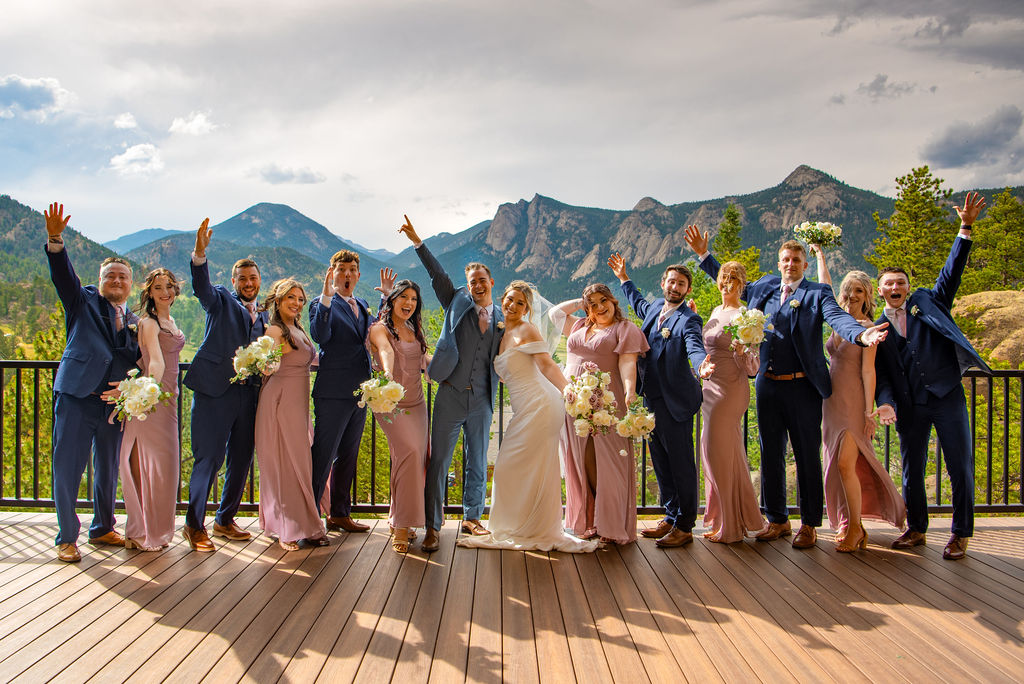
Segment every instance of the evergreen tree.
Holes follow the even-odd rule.
[[[1024,205],[1007,189],[997,196],[985,215],[975,223],[972,233],[973,246],[970,258],[959,293],[968,294],[982,291],[1020,289],[1024,286]]]
[[[743,264],[747,271],[748,280],[753,281],[763,275],[759,267],[760,249],[752,246],[746,249],[742,249],[741,235],[742,225],[740,218],[740,213],[735,204],[730,203],[726,208],[718,230],[713,240],[713,251],[720,263],[728,261],[737,261]]]
[[[874,242],[874,252],[865,256],[867,261],[875,267],[898,266],[904,268],[910,276],[911,286],[931,286],[935,281],[945,261],[955,235],[958,222],[950,217],[951,209],[947,203],[953,191],[942,188],[943,180],[933,177],[928,166],[913,169],[909,174],[896,179],[899,189],[893,214],[884,220],[877,211],[873,216],[879,236]]]

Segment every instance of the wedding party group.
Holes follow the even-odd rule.
[[[709,542],[771,541],[792,535],[794,548],[812,548],[826,512],[838,552],[855,552],[869,543],[862,519],[883,519],[902,532],[890,546],[905,549],[924,544],[929,521],[925,476],[931,430],[935,429],[952,487],[952,530],[943,558],[962,559],[973,531],[974,469],[962,375],[969,367],[989,369],[949,315],[971,248],[971,227],[986,204],[972,192],[956,210],[962,223],[935,285],[911,290],[909,273],[897,264],[880,270],[876,284],[864,271],[850,271],[834,291],[826,260],[829,231],[818,228],[780,245],[777,273],[749,281],[743,263],[715,259],[705,230],[687,225],[684,239],[716,286],[722,300],[705,322],[692,305],[693,272],[681,262],[664,268],[657,297],[645,297],[617,252],[606,262],[621,288],[619,296],[603,283],[588,284],[579,298],[553,305],[525,280],[510,281],[497,299],[490,270],[483,262],[465,265],[465,284],[454,282],[406,218],[398,231],[411,241],[443,309],[443,323],[432,354],[424,333],[421,285],[381,269],[377,314],[354,291],[360,279],[359,254],[345,249],[334,254],[316,297],[291,277],[276,281],[262,302],[259,265],[243,258],[231,268],[231,289],[211,282],[208,259],[212,236],[208,218],[198,228],[190,263],[192,290],[206,314],[205,335],[182,382],[191,390],[191,472],[183,535],[193,552],[215,552],[212,536],[237,541],[252,536],[235,521],[254,455],[259,469],[259,527],[286,551],[331,543],[326,531],[366,532],[370,527],[353,518],[351,496],[367,409],[374,412],[390,446],[390,544],[404,554],[422,529],[421,551],[438,551],[453,452],[461,433],[465,452],[460,547],[583,553],[637,540],[637,451],[640,438],[647,441],[665,515],[640,533],[662,548],[691,544],[700,506],[694,422],[700,412],[699,450],[704,479],[703,535]],[[61,236],[71,217],[55,202],[45,213],[50,274],[65,311],[67,342],[54,382],[53,493],[58,517],[57,558],[80,561],[77,497],[90,456],[93,460],[93,516],[88,543],[160,551],[174,539],[179,476],[178,361],[186,340],[171,314],[180,281],[164,267],[147,274],[135,308],[127,304],[134,280],[130,263],[115,256],[102,261],[97,285],[81,285]],[[506,386],[513,411],[495,460],[487,522],[487,455],[498,382]],[[902,460],[902,493],[896,488],[871,444],[878,423],[896,426]],[[742,429],[753,377],[761,458],[760,501],[752,483]],[[785,490],[787,442],[795,459],[800,523],[794,535]],[[208,533],[207,502],[226,463],[219,505]],[[114,506],[119,478],[126,509],[124,536],[115,529]],[[424,381],[437,384],[429,418]],[[810,255],[817,259],[818,282],[806,277]],[[566,363],[557,365],[552,354],[564,338]],[[626,304],[642,323],[638,326],[627,317]]]

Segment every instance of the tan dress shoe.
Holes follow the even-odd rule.
[[[490,534],[490,531],[483,526],[479,520],[470,519],[466,519],[461,522],[461,529],[463,533],[478,536],[482,536]]]
[[[664,520],[662,520],[655,526],[651,528],[646,528],[640,531],[641,536],[648,538],[659,539],[668,534],[673,528],[672,524]]]
[[[57,549],[57,558],[61,561],[70,563],[73,562],[79,562],[81,557],[76,544],[68,543],[60,544]]]
[[[791,524],[788,520],[784,523],[769,523],[765,529],[754,536],[757,541],[773,541],[782,537],[790,536],[792,529]]]
[[[326,528],[329,530],[338,530],[355,533],[367,532],[370,528],[369,526],[358,522],[350,517],[328,517],[326,520]]]
[[[693,542],[693,536],[691,532],[687,532],[673,527],[667,534],[656,540],[655,544],[659,547],[665,548],[680,547]]]
[[[926,535],[923,533],[908,529],[890,544],[892,549],[908,549],[917,546],[926,544]]]
[[[189,544],[193,551],[202,552],[214,552],[215,548],[205,529],[200,529],[196,530],[186,525],[182,529],[182,533],[184,538]]]
[[[952,534],[943,551],[943,558],[949,560],[958,560],[965,557],[969,539],[964,537],[960,537],[955,534]]]
[[[799,549],[808,549],[814,547],[816,542],[816,529],[810,525],[802,524],[798,532],[792,542],[792,547]]]
[[[233,521],[227,525],[221,525],[215,522],[213,526],[213,536],[226,538],[235,541],[247,540],[251,538],[251,533],[241,528]]]
[[[421,545],[421,550],[427,553],[435,552],[439,550],[439,534],[437,530],[434,530],[428,527],[425,533],[424,539]]]
[[[89,537],[89,543],[93,545],[100,545],[125,546],[125,538],[115,530],[111,530],[110,532],[98,537]]]

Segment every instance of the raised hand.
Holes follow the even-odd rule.
[[[329,305],[330,301],[333,297],[337,290],[334,284],[334,271],[333,267],[329,267],[326,272],[324,282],[321,300],[321,305]]]
[[[405,223],[399,228],[399,232],[405,234],[415,245],[422,241],[414,229],[408,216],[403,214],[403,218],[405,219]]]
[[[697,313],[697,306],[695,301],[692,297],[686,301],[686,305],[693,313]]]
[[[885,322],[882,324],[868,328],[860,334],[860,341],[867,347],[875,346],[886,338],[889,331],[886,329],[889,324]]]
[[[608,257],[607,264],[621,283],[627,281],[629,278],[626,271],[624,258],[617,252]]]
[[[205,257],[205,253],[212,236],[212,229],[208,229],[209,223],[209,218],[205,218],[198,229],[196,235],[194,250],[197,257],[201,258]]]
[[[685,228],[684,238],[690,248],[699,256],[708,252],[709,234],[706,230],[702,233],[697,225],[690,225]]]
[[[47,232],[49,238],[60,237],[63,231],[67,226],[71,218],[70,214],[66,217],[63,216],[64,209],[62,204],[55,203],[49,204],[49,210],[44,210],[45,223]]]
[[[396,278],[396,274],[393,269],[386,267],[381,269],[380,270],[380,285],[374,289],[380,292],[385,298],[389,296],[393,289]]]
[[[986,206],[985,199],[976,192],[968,192],[966,196],[964,206],[962,207],[956,206],[954,207],[964,226],[972,226],[975,221],[978,217],[982,209]]]

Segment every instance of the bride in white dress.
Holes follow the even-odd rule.
[[[498,549],[579,552],[590,552],[598,547],[599,541],[584,541],[565,533],[562,526],[561,482],[558,452],[559,433],[564,423],[564,407],[561,392],[567,381],[551,357],[548,346],[537,327],[527,320],[533,300],[533,289],[525,281],[513,281],[505,290],[501,304],[505,320],[505,329],[498,356],[494,360],[495,367],[508,389],[514,415],[504,435],[493,471],[492,500],[489,522],[490,536],[463,536],[457,542],[459,546]]]

